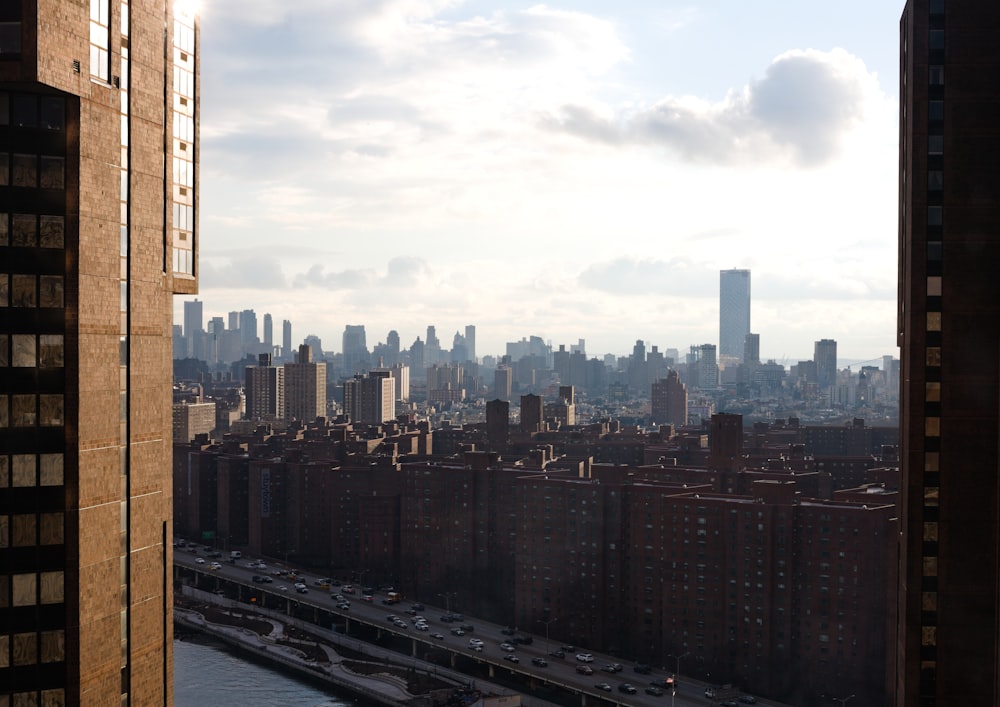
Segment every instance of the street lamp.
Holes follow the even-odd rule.
[[[546,633],[546,637],[545,652],[549,654],[549,625],[554,622],[557,621],[558,617],[554,617],[546,619],[539,619],[539,621],[545,625]]]
[[[678,678],[680,674],[680,663],[681,659],[690,655],[689,651],[679,655],[668,654],[667,657],[676,659],[676,667],[671,694],[671,707],[674,707],[674,702],[676,694],[677,684]]]
[[[457,595],[453,592],[447,592],[445,593],[439,593],[438,596],[444,598],[446,603],[446,613],[449,614],[451,613],[450,606],[450,599]]]

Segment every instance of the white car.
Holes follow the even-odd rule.
[[[212,570],[217,570],[221,569],[221,564],[218,562],[212,562],[208,567]]]
[[[205,564],[205,559],[200,557],[197,557],[194,561],[198,564]]]
[[[484,644],[483,640],[477,638],[469,639],[469,643],[470,647],[483,646]]]
[[[593,662],[594,658],[593,658],[592,654],[586,653],[579,653],[575,656],[577,661],[588,663]]]
[[[503,651],[507,652],[511,652],[515,651],[515,648],[512,644],[504,642],[506,643],[500,643],[500,647]]]

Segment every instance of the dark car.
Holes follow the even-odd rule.
[[[582,664],[576,666],[576,672],[586,675],[592,675],[594,671],[589,665]]]
[[[603,691],[610,692],[612,691],[612,686],[606,682],[596,683],[595,687]]]
[[[651,670],[650,665],[646,664],[639,663],[634,666],[634,672],[641,674],[650,674]]]
[[[669,690],[675,689],[678,685],[675,677],[672,676],[665,679],[655,679],[651,681],[650,685]]]
[[[547,667],[548,663],[545,659],[538,657],[533,657],[531,660],[532,664],[539,667]]]
[[[757,701],[755,697],[751,695],[741,695],[738,699],[739,702],[746,704],[756,704]]]
[[[526,636],[514,636],[511,640],[516,644],[531,645],[533,642],[533,637],[525,635]]]
[[[611,663],[613,664],[605,664],[601,669],[602,671],[612,673],[616,673],[622,670],[622,667],[618,664]]]
[[[514,663],[519,663],[519,659],[518,656],[512,653],[509,653],[503,656],[504,660]]]
[[[623,683],[619,685],[618,690],[623,693],[630,694],[637,694],[637,688],[629,683]]]
[[[507,627],[503,629],[502,628],[501,632],[503,635],[510,636],[514,636],[516,632],[516,629],[512,627]]]
[[[416,611],[421,611],[425,610],[425,606],[421,603],[414,603],[411,608],[415,610]]]
[[[470,633],[474,632],[474,626],[471,624],[463,624],[459,626],[461,627],[460,628],[467,633]]]
[[[565,658],[565,652],[561,650],[555,650],[551,652],[548,654],[552,657],[560,658],[561,659]]]
[[[719,703],[719,707],[738,707],[738,705],[735,701],[729,700],[724,701]]]
[[[644,691],[647,694],[655,696],[661,696],[664,694],[664,690],[662,688],[655,686],[647,686]]]

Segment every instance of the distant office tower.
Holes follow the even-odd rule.
[[[371,424],[378,424],[395,419],[395,380],[387,370],[371,371],[367,374],[356,374],[353,378],[344,382],[344,411],[352,422]]]
[[[465,337],[457,331],[456,332],[453,338],[453,345],[450,360],[454,363],[466,363],[469,359],[468,349]]]
[[[284,367],[284,419],[294,419],[311,423],[318,417],[326,417],[326,363],[313,361],[311,348],[304,343],[299,348],[296,362],[285,362]]]
[[[651,412],[653,424],[670,424],[676,427],[681,427],[687,424],[687,412],[688,394],[685,386],[681,381],[677,371],[670,370],[665,379],[659,380],[652,384],[651,397]]]
[[[203,336],[203,303],[196,299],[192,301],[184,301],[184,335],[186,342],[186,353],[187,357],[202,359],[204,357],[201,344]]]
[[[836,340],[824,339],[814,343],[814,360],[816,364],[817,376],[817,381],[821,389],[829,388],[835,384],[837,379],[837,344]]]
[[[698,346],[692,346],[689,358],[689,372],[693,386],[702,389],[716,389],[719,384],[719,371],[716,356],[716,346],[712,344],[705,344]]]
[[[273,347],[273,321],[271,313],[265,313],[263,320],[263,344],[267,349],[269,353]]]
[[[520,402],[520,412],[521,428],[522,432],[536,432],[541,430],[541,426],[544,419],[544,403],[541,397],[533,394],[521,395]]]
[[[245,367],[246,405],[246,417],[251,420],[270,420],[280,418],[284,415],[284,369],[273,366],[270,354],[262,353],[258,355],[258,365]]]
[[[383,365],[391,366],[400,362],[400,354],[401,350],[399,333],[395,330],[390,330],[387,335],[386,340],[386,347],[387,355]]]
[[[410,369],[407,364],[399,363],[395,363],[387,368],[391,376],[395,381],[395,386],[396,398],[398,401],[405,402],[409,401],[411,385],[410,384]]]
[[[486,418],[487,440],[492,451],[505,451],[507,446],[509,437],[509,401],[496,399],[486,403]]]
[[[292,344],[292,325],[290,320],[283,320],[282,325],[282,356],[286,358],[290,357],[293,351]]]
[[[909,0],[901,19],[899,291],[898,343],[901,348],[901,523],[903,534],[898,626],[897,706],[1000,705],[1000,450],[997,433],[1000,426],[1000,277],[1000,184],[998,128],[1000,112],[1000,4],[985,0]]]
[[[342,350],[344,361],[344,367],[347,372],[352,374],[367,370],[371,364],[369,352],[366,342],[366,334],[364,325],[346,325],[342,338]]]
[[[467,325],[465,328],[465,341],[468,354],[468,360],[472,362],[477,362],[476,341],[476,329],[475,325]]]
[[[751,292],[750,270],[732,269],[720,271],[720,305],[719,356],[724,359],[743,360],[745,339],[750,332]]]
[[[313,360],[319,360],[323,358],[324,354],[321,340],[318,336],[309,334],[303,339],[303,343],[309,346],[312,351]]]
[[[51,2],[10,0],[0,3],[0,382],[0,705],[147,705],[172,703],[171,396],[172,294],[197,294],[197,62],[197,22],[176,4],[150,0]]]
[[[748,333],[744,343],[744,349],[743,362],[748,363],[760,363],[760,345],[759,334],[755,333]]]
[[[498,399],[509,402],[511,396],[512,390],[513,371],[509,366],[501,364],[495,369],[494,378],[494,393]]]
[[[229,330],[238,331],[240,327],[239,318],[240,313],[236,311],[230,311],[227,316],[227,327]]]

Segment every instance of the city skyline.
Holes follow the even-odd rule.
[[[894,352],[898,56],[891,38],[898,33],[898,7],[854,3],[832,7],[650,4],[637,2],[620,9],[592,2],[538,6],[522,3],[390,2],[328,7],[322,3],[258,7],[221,0],[203,6],[203,22],[213,42],[204,49],[201,225],[209,245],[200,252],[202,296],[224,310],[251,308],[295,321],[323,339],[338,340],[344,324],[365,322],[374,341],[402,322],[434,323],[449,335],[473,320],[480,329],[479,354],[501,348],[511,323],[555,342],[587,338],[589,350],[626,353],[636,338],[680,347],[717,341],[717,271],[740,267],[754,271],[754,331],[761,334],[762,357],[808,358],[814,340],[836,338],[845,357],[868,359]],[[407,344],[417,332],[399,330]]]

